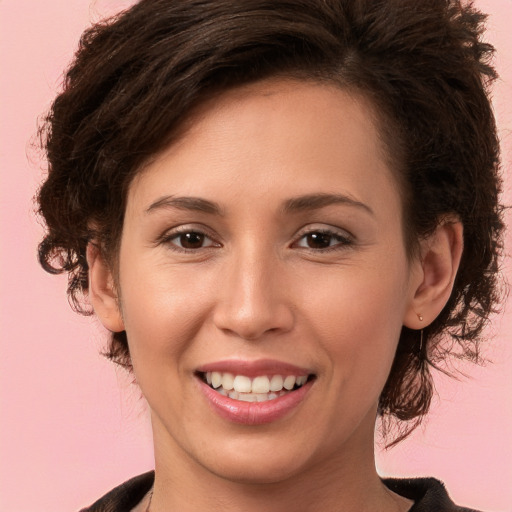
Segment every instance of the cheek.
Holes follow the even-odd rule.
[[[401,330],[407,301],[407,294],[404,273],[398,265],[394,268],[388,265],[384,272],[378,266],[371,269],[365,268],[364,272],[354,267],[345,269],[338,278],[324,281],[324,286],[316,286],[310,293],[308,318],[317,331],[317,337],[325,353],[330,357],[333,368],[341,368],[337,377],[345,382],[362,383],[372,378],[378,386],[385,383],[393,360]]]
[[[163,362],[162,355],[168,360],[180,361],[180,357],[203,323],[208,311],[207,302],[207,287],[204,281],[193,277],[188,270],[178,271],[168,266],[159,264],[154,262],[130,267],[130,271],[124,274],[124,279],[121,283],[123,316],[131,354],[135,370],[143,365],[138,363],[143,361],[146,368],[158,368]]]

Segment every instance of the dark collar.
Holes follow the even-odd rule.
[[[448,495],[444,486],[439,480],[432,478],[410,478],[398,479],[386,478],[381,481],[392,491],[415,502],[409,512],[479,512],[471,509],[459,507],[452,502]],[[129,480],[112,490],[89,507],[81,510],[80,512],[128,512],[138,504],[152,487],[154,482],[154,471],[150,471]]]

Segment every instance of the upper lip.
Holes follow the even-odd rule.
[[[200,373],[213,372],[228,372],[237,375],[243,375],[249,377],[254,377],[264,375],[283,375],[306,376],[313,373],[311,370],[288,363],[276,360],[266,359],[252,360],[230,359],[228,360],[218,361],[201,365],[196,371]]]

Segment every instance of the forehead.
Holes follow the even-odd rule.
[[[341,89],[332,84],[272,79],[230,90],[203,103],[188,118],[180,137],[148,163],[131,185],[129,202],[138,201],[146,202],[164,192],[221,199],[238,186],[237,194],[244,188],[245,197],[251,191],[255,197],[263,193],[268,201],[275,195],[300,195],[313,191],[330,192],[335,188],[348,190],[334,190],[375,201],[385,182],[387,191],[398,189],[379,135],[374,108],[364,96]]]

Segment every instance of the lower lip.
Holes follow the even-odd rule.
[[[262,402],[246,402],[232,399],[217,392],[201,380],[198,380],[201,390],[207,399],[211,407],[222,417],[232,422],[247,425],[258,425],[270,423],[284,417],[301,404],[311,387],[312,382],[308,382],[296,390],[274,399]]]

